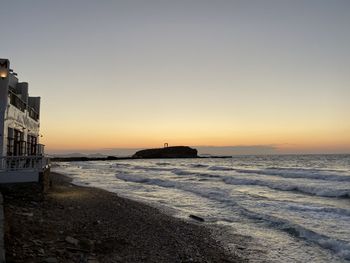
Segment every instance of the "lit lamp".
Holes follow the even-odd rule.
[[[0,70],[0,75],[1,79],[5,79],[6,78],[8,74],[7,70],[1,69]]]

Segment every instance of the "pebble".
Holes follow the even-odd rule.
[[[30,217],[33,217],[33,213],[31,211],[30,213],[24,212],[20,213],[22,212],[17,212],[16,214]]]
[[[80,241],[70,236],[67,236],[65,239],[66,242],[74,245],[78,245],[79,242]]]
[[[43,261],[46,263],[58,263],[58,260],[57,259],[53,257],[48,257],[50,258],[47,258]]]
[[[96,221],[95,222],[94,220],[93,225],[97,225],[101,224],[101,221],[99,220]]]
[[[32,241],[35,245],[40,246],[42,245],[42,241],[38,240],[32,240]]]

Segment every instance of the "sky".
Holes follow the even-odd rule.
[[[221,149],[249,149],[253,153],[282,153],[350,153],[350,1],[344,0],[288,0],[199,1],[195,0],[161,1],[58,0],[1,1],[0,15],[2,19],[0,57],[10,59],[12,68],[17,72],[21,81],[29,82],[29,95],[42,97],[41,114],[41,142],[45,144],[47,153],[78,152],[97,152],[131,148],[162,147],[165,142],[170,145],[215,146],[219,154]]]

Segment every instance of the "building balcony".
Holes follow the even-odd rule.
[[[40,120],[39,119],[39,113],[36,112],[33,108],[29,107],[27,107],[28,113],[30,118],[31,118],[36,121]]]
[[[24,141],[16,141],[12,138],[8,138],[7,149],[7,156],[43,156],[44,154],[45,145],[41,144],[34,144]]]
[[[33,171],[40,172],[49,167],[50,165],[50,160],[48,157],[42,156],[7,156],[5,157],[0,157],[0,172],[13,171]]]
[[[10,90],[9,89],[9,94],[10,104],[12,105],[23,112],[25,112],[25,110],[27,110],[29,117],[36,121],[40,120],[39,119],[39,113],[25,103],[17,94]]]
[[[8,156],[6,157],[0,157],[0,183],[13,183],[40,182],[43,174],[49,172],[50,168],[50,159],[46,157],[42,156]]]
[[[10,90],[9,91],[10,104],[14,106],[18,109],[22,111],[23,112],[25,111],[27,106],[25,102],[16,94]]]

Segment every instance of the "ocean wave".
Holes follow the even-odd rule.
[[[277,190],[284,191],[295,191],[310,195],[314,195],[323,197],[327,197],[350,198],[350,188],[346,184],[330,185],[326,185],[321,183],[317,184],[312,184],[310,183],[306,184],[303,182],[286,181],[280,180],[279,181],[258,179],[254,178],[238,178],[231,176],[225,176],[213,174],[205,173],[198,173],[184,170],[180,169],[171,169],[172,173],[179,175],[189,175],[196,176],[200,178],[218,178],[226,184],[235,185],[254,185],[266,187]],[[156,179],[150,179],[146,178],[145,180],[157,180],[154,182],[164,182],[164,180]],[[133,176],[129,177],[133,179]]]
[[[350,217],[350,210],[346,209],[331,207],[318,207],[306,205],[298,205],[290,204],[286,207],[290,210],[305,212],[310,212],[325,213],[336,214],[342,216],[346,216]]]
[[[119,168],[120,167],[133,167],[134,165],[126,163],[115,163],[115,166]]]
[[[204,173],[202,173],[194,171],[190,171],[176,168],[176,169],[171,170],[171,172],[177,175],[189,175],[200,176],[210,178],[215,178],[221,177],[220,175]],[[197,180],[202,179],[204,178],[200,178]]]
[[[288,220],[284,219],[278,217],[265,214],[260,214],[247,210],[249,209],[242,208],[243,214],[249,218],[257,220],[262,220],[268,225],[273,228],[286,232],[289,234],[298,238],[301,238],[314,243],[326,249],[332,250],[338,256],[347,260],[350,260],[350,244],[345,241],[336,239],[320,233],[315,232],[300,225],[293,223]]]
[[[255,185],[268,187],[272,189],[280,190],[285,191],[296,191],[301,192],[305,194],[327,197],[335,197],[350,198],[350,190],[348,186],[342,184],[340,188],[335,188],[335,184],[331,185],[317,184],[319,185],[311,184],[306,184],[302,182],[295,183],[288,181],[289,182],[283,181],[270,181],[272,180],[267,181],[258,179],[242,178],[237,178],[225,176],[221,178],[226,184],[239,185]]]
[[[190,171],[179,169],[175,169],[171,171],[178,175],[189,175],[196,176],[199,178],[220,178],[224,183],[234,185],[253,185],[262,186],[277,190],[284,191],[297,191],[306,194],[319,196],[326,197],[333,197],[350,198],[350,187],[346,184],[339,182],[335,182],[332,184],[326,184],[327,181],[318,181],[308,182],[306,185],[305,182],[299,182],[292,179],[288,180],[267,180],[263,177],[259,178],[246,177],[246,178],[232,176],[220,175],[220,174]]]
[[[331,181],[335,183],[326,184],[327,180],[319,179],[316,182],[317,176],[312,177],[315,181],[307,182],[292,180],[299,177],[293,177],[289,179],[288,175],[282,176],[287,178],[287,179],[273,180],[267,179],[265,176],[260,178],[248,176],[243,179],[241,174],[239,177],[232,175],[233,176],[212,172],[208,172],[208,169],[202,169],[203,172],[195,170],[188,170],[179,168],[161,167],[134,166],[133,169],[141,169],[145,172],[149,171],[168,172],[181,176],[195,176],[199,178],[218,178],[226,184],[237,185],[253,185],[262,186],[281,191],[297,191],[306,194],[327,197],[333,197],[350,198],[350,188],[347,182],[345,185],[341,182]],[[257,170],[242,170],[245,172],[249,172],[252,174],[259,174]],[[229,168],[219,166],[210,166],[211,170],[216,169]],[[312,179],[307,177],[305,179]]]
[[[151,171],[171,171],[172,169],[173,168],[161,167],[143,166],[139,166],[137,165],[131,168],[136,170]]]
[[[207,169],[209,170],[216,171],[230,171],[234,170],[234,169],[230,167],[220,166],[211,166]]]
[[[347,221],[350,221],[350,209],[339,208],[335,207],[329,207],[321,206],[316,203],[296,203],[293,201],[279,201],[263,200],[262,202],[254,201],[258,204],[259,208],[264,207],[264,209],[270,209],[275,210],[277,207],[279,211],[284,211],[288,213],[300,214],[300,212],[304,215],[308,214],[308,218],[312,217],[316,215],[321,215],[322,218],[327,214],[326,218],[333,218],[336,220],[341,217]]]
[[[334,188],[334,186],[330,186],[326,189],[324,185],[319,185],[315,186],[302,184],[295,184],[288,182],[265,181],[257,179],[247,179],[230,177],[226,177],[204,174],[200,175],[210,178],[211,176],[215,177],[219,177],[224,183],[234,185],[255,185],[262,186],[277,190],[288,191],[297,191],[306,194],[327,197],[350,198],[350,190],[348,187],[340,188]],[[117,174],[117,177],[124,180],[143,183],[154,184],[165,187],[173,187],[181,184],[181,182],[169,181],[156,178],[151,178],[144,176],[136,176],[128,174]],[[177,172],[182,175],[189,175],[192,173],[188,173],[179,169]]]
[[[199,164],[191,164],[190,167],[195,168],[204,168],[209,167],[209,165]]]
[[[124,181],[131,182],[139,183],[143,183],[160,186],[165,187],[172,187],[176,186],[176,183],[172,181],[167,181],[160,179],[153,178],[149,178],[145,176],[141,176],[139,175],[137,176],[128,174],[120,173],[115,175],[117,176],[116,177]]]
[[[170,187],[189,192],[205,197],[210,199],[213,196],[221,196],[220,201],[225,202],[230,202],[230,199],[227,193],[223,189],[218,187],[202,188],[198,188],[193,185],[186,182],[172,181],[155,178],[150,178],[146,176],[142,175],[135,175],[119,173],[114,176],[119,179],[128,182],[142,183],[150,185],[156,185],[156,186],[169,188]]]
[[[316,173],[323,172],[330,173],[328,172],[335,173],[340,173],[349,172],[349,171],[341,169],[329,169],[331,168],[323,169],[310,168],[300,167],[286,167],[270,166],[272,167],[268,167],[265,169],[274,170],[293,170],[309,172]]]
[[[189,171],[188,171],[181,169],[173,169],[171,172],[177,175],[194,175],[197,173]]]
[[[310,195],[314,195],[324,197],[329,197],[350,198],[350,187],[346,184],[340,182],[331,184],[325,184],[322,180],[319,182],[315,181],[314,183],[308,182],[307,184],[301,181],[299,182],[292,179],[278,180],[267,180],[263,177],[259,178],[246,177],[246,178],[231,176],[223,175],[212,173],[200,172],[188,170],[177,168],[173,169],[148,167],[146,171],[167,171],[177,175],[184,176],[195,176],[199,178],[218,178],[226,184],[237,185],[254,185],[266,187],[277,190],[284,191],[295,191]]]
[[[329,170],[310,169],[300,168],[285,168],[273,167],[262,169],[246,169],[230,167],[220,166],[212,166],[208,168],[208,170],[219,171],[234,171],[238,173],[245,174],[256,174],[263,175],[276,176],[286,178],[303,178],[321,180],[333,181],[350,182],[350,174],[339,174],[344,172],[343,171]]]
[[[161,166],[166,166],[171,165],[171,163],[165,162],[159,162],[155,164]]]

